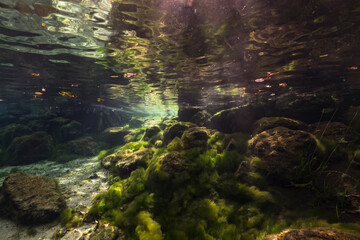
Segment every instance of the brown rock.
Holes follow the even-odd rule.
[[[25,224],[29,223],[33,224],[38,223],[48,222],[58,217],[61,211],[65,208],[66,204],[60,192],[57,184],[53,179],[42,176],[32,176],[18,173],[11,175],[5,179],[1,192],[2,196],[2,206],[1,210],[4,215],[8,216],[14,220]]]

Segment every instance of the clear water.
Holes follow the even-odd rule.
[[[158,123],[160,118],[176,116],[180,107],[199,107],[213,114],[221,110],[246,104],[255,105],[273,103],[282,114],[285,110],[281,107],[294,100],[302,100],[309,105],[316,104],[316,99],[331,98],[336,108],[335,113],[360,105],[360,1],[356,0],[226,0],[19,0],[0,0],[0,139],[3,131],[12,123],[28,125],[34,131],[44,130],[53,135],[57,149],[63,150],[62,145],[68,144],[64,139],[56,142],[56,127],[53,120],[60,117],[78,121],[82,124],[81,134],[94,136],[109,127],[122,126],[129,123],[130,119],[156,119],[146,124]],[[60,178],[62,185],[81,182],[84,176],[76,172],[87,173],[100,166],[88,155],[90,161],[83,158],[62,165],[52,162],[45,162],[27,167],[3,167],[0,172],[1,180],[10,173],[18,170],[39,173],[42,167],[51,169],[49,175]],[[76,165],[74,172],[61,172],[57,168]],[[1,142],[0,157],[4,155],[10,143]],[[321,108],[315,107],[314,119],[319,120]],[[84,163],[90,162],[90,167]]]

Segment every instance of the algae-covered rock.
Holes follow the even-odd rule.
[[[190,165],[188,161],[184,158],[183,158],[179,152],[172,152],[163,155],[159,157],[159,161],[160,165],[161,165],[160,170],[165,172],[172,176],[177,174],[180,173],[188,171],[190,169]]]
[[[210,127],[226,133],[241,132],[250,133],[252,129],[252,124],[257,120],[263,117],[270,115],[270,111],[271,109],[266,106],[262,106],[244,105],[245,106],[230,108],[232,109],[223,110],[213,115],[210,119],[208,124]]]
[[[309,125],[309,129],[316,137],[321,138],[325,138],[343,146],[348,146],[355,147],[360,146],[360,134],[352,128],[340,122],[322,122],[319,124],[313,124]]]
[[[79,122],[74,120],[70,122],[62,126],[61,125],[60,132],[62,139],[67,140],[75,139],[76,138],[81,136],[82,130],[82,124]]]
[[[22,165],[32,163],[49,158],[51,154],[53,147],[53,141],[52,137],[45,132],[34,132],[36,133],[15,138],[7,149],[6,152],[6,161],[11,165]]]
[[[0,144],[6,146],[10,145],[11,142],[14,138],[22,136],[31,134],[32,132],[32,130],[27,126],[23,124],[10,124],[0,130]]]
[[[208,112],[204,110],[199,107],[189,106],[180,105],[179,108],[178,114],[180,122],[181,121],[194,123],[200,126],[202,126],[209,120],[211,116]]]
[[[141,127],[144,123],[144,122],[138,119],[133,118],[133,120],[132,118],[129,122],[129,127],[132,128],[137,128]]]
[[[271,129],[280,126],[285,127],[289,129],[296,130],[306,130],[307,128],[306,124],[303,123],[299,121],[288,118],[282,117],[263,117],[254,123],[253,128],[253,135],[257,134],[263,131]]]
[[[12,174],[4,180],[4,181],[1,191],[3,198],[1,210],[3,214],[13,219],[22,223],[29,224],[48,222],[57,218],[65,207],[65,202],[61,194],[57,183],[52,179],[42,176],[32,176],[24,174]]]
[[[300,130],[293,130],[283,127],[278,127],[261,132],[248,141],[248,154],[261,158],[261,162],[258,166],[259,169],[276,178],[279,180],[293,181],[306,176],[300,176],[303,174],[308,174],[302,171],[311,171],[318,163],[315,153],[319,153],[321,150],[316,138],[310,133]]]
[[[209,130],[204,127],[193,127],[191,128],[190,128],[185,131],[184,132],[181,138],[182,141],[185,149],[187,149],[195,147],[203,147],[205,148],[207,144],[207,140],[210,138],[210,134]]]
[[[77,139],[71,141],[66,144],[66,149],[68,153],[72,154],[76,154],[84,156],[92,156],[97,154],[99,150],[100,147],[98,143],[93,138],[89,136],[87,136]]]
[[[318,240],[360,240],[360,236],[344,232],[340,230],[332,228],[302,228],[298,229],[287,229],[283,231],[279,234],[276,234],[270,235],[264,238],[264,240],[309,240],[315,239]]]
[[[193,126],[193,124],[181,122],[179,122],[166,127],[163,133],[163,141],[165,145],[166,145],[172,141],[175,137],[177,137],[181,138],[181,137],[185,130],[186,130],[191,126]]]
[[[154,151],[150,148],[143,148],[130,153],[125,151],[120,151],[116,153],[110,155],[102,159],[101,163],[103,167],[107,169],[111,169],[113,173],[119,174],[121,176],[126,176],[130,175],[130,173],[136,169],[141,167],[146,168],[147,166],[147,162],[151,157]]]
[[[125,143],[124,137],[131,132],[130,130],[124,127],[110,127],[112,128],[108,128],[103,131],[100,136],[101,140],[111,145],[111,146],[115,146],[123,144]]]
[[[161,130],[158,126],[152,126],[147,128],[144,135],[142,139],[149,142],[154,143],[158,140],[162,139]]]

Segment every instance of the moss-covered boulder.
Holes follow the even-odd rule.
[[[352,128],[340,122],[322,122],[319,124],[311,124],[309,125],[309,129],[313,134],[319,138],[325,138],[331,141],[342,146],[351,147],[356,147],[360,146],[360,134]]]
[[[0,208],[0,211],[5,215],[16,221],[26,224],[33,224],[47,222],[51,221],[57,218],[66,205],[56,182],[52,179],[42,176],[32,176],[24,174],[13,174],[5,179],[1,189],[2,201]]]
[[[194,123],[200,126],[202,126],[209,120],[211,116],[207,111],[202,109],[199,107],[188,106],[180,105],[179,108],[178,114],[180,122],[181,121]]]
[[[79,122],[74,120],[70,122],[62,126],[61,125],[60,132],[61,138],[64,140],[69,140],[77,138],[81,136],[82,130],[82,124]]]
[[[307,125],[299,121],[293,119],[282,117],[264,117],[256,121],[253,125],[253,130],[252,134],[254,135],[266,130],[281,126],[289,129],[296,130],[307,130]]]
[[[152,126],[147,128],[144,135],[142,139],[146,141],[151,141],[149,142],[155,143],[156,141],[161,139],[162,137],[161,132],[160,134],[161,130],[158,126]]]
[[[244,106],[223,110],[213,115],[210,119],[208,125],[212,128],[214,128],[222,132],[228,133],[239,132],[251,133],[253,123],[257,120],[263,117],[271,115],[271,108],[267,106],[263,105],[256,106],[250,105],[244,105]]]
[[[51,136],[45,132],[34,132],[36,133],[15,138],[7,149],[6,152],[6,162],[10,165],[23,165],[32,163],[49,158],[52,152],[53,148],[53,140]]]
[[[153,154],[153,150],[150,148],[143,148],[132,152],[122,151],[109,155],[102,159],[101,163],[103,167],[110,170],[114,173],[121,176],[129,176],[131,172],[140,167],[146,168],[149,160]]]
[[[309,239],[324,240],[360,240],[360,236],[344,232],[340,230],[332,228],[301,228],[299,229],[287,229],[278,234],[276,234],[270,235],[264,238],[264,240],[305,240]]]
[[[105,142],[112,146],[114,146],[121,145],[125,143],[124,137],[130,133],[131,131],[128,129],[124,127],[110,127],[112,128],[108,128],[103,131],[100,136],[100,139]]]
[[[0,130],[0,144],[8,147],[14,138],[22,136],[31,134],[32,132],[32,130],[27,126],[23,124],[10,124]]]
[[[187,129],[182,135],[181,140],[185,149],[187,149],[195,147],[200,147],[204,148],[207,146],[207,142],[210,137],[210,131],[204,127],[194,127]]]
[[[194,125],[190,123],[179,122],[166,127],[163,133],[163,141],[165,145],[166,145],[172,141],[175,137],[177,137],[181,138],[181,137],[186,129],[187,130],[189,127],[194,126]]]
[[[92,156],[97,154],[100,148],[99,144],[93,138],[89,136],[85,136],[68,142],[66,145],[66,151],[70,154],[75,154],[85,156]]]
[[[277,127],[259,133],[249,140],[248,145],[247,154],[258,157],[262,160],[258,165],[257,168],[262,171],[278,180],[288,182],[304,180],[309,178],[311,173],[319,164],[318,154],[324,150],[316,138],[311,134],[305,131],[299,130],[293,130],[283,127]]]

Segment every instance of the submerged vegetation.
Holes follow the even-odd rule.
[[[131,142],[119,148],[100,153],[99,158],[106,159],[105,155],[125,152],[134,154],[143,149],[152,149],[146,161],[146,165],[133,170],[129,176],[113,171],[113,183],[107,192],[99,195],[94,199],[92,208],[88,211],[88,217],[98,219],[119,228],[125,239],[223,239],[261,239],[268,234],[275,233],[287,227],[322,226],[336,227],[360,233],[359,229],[350,224],[333,225],[329,223],[340,219],[339,210],[348,207],[341,203],[339,197],[324,194],[324,186],[316,185],[320,176],[326,172],[334,154],[334,146],[311,136],[315,143],[302,155],[287,155],[302,158],[294,161],[299,165],[293,167],[297,175],[285,182],[271,183],[271,172],[264,172],[262,166],[263,159],[248,154],[249,136],[241,133],[226,134],[214,131],[208,139],[202,138],[200,133],[196,135],[199,141],[205,141],[205,145],[198,143],[188,149],[183,141],[188,133],[196,131],[194,126],[191,131],[185,130],[181,136],[172,135],[173,139],[168,139],[168,145],[156,148],[153,143],[143,141]],[[328,210],[318,201],[326,201],[333,209]],[[291,205],[298,201],[299,205],[291,210]],[[300,200],[296,200],[298,194],[304,195]],[[302,211],[300,206],[307,207],[307,212]],[[353,154],[355,160],[357,154],[356,150]],[[117,164],[121,164],[122,159],[118,159]],[[165,132],[169,132],[170,125]]]

